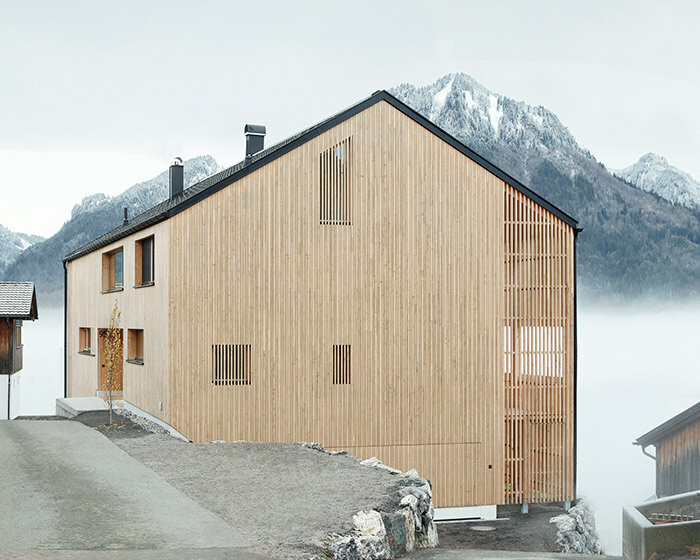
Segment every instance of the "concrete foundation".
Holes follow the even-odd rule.
[[[700,520],[654,525],[645,517],[652,513],[670,513],[676,508],[687,504],[700,502],[700,490],[686,493],[650,501],[640,505],[632,506],[624,506],[623,511],[623,555],[626,560],[648,560],[653,554],[700,544]]]
[[[20,385],[21,371],[11,375],[0,375],[0,419],[13,419],[20,415]],[[9,403],[9,417],[8,414],[8,401]]]
[[[495,520],[497,517],[497,505],[488,505],[486,506],[454,507],[435,508],[434,515],[435,522],[445,521],[468,520]]]

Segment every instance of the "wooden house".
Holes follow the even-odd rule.
[[[38,313],[35,288],[33,282],[0,282],[0,419],[10,419],[16,416],[19,408],[19,373],[23,366],[23,354],[22,331],[23,321],[38,319]]]
[[[365,458],[374,456],[398,469],[414,468],[432,480],[438,507],[571,500],[575,494],[575,257],[576,221],[383,90],[269,149],[263,149],[264,127],[246,125],[247,147],[245,160],[183,191],[180,162],[171,167],[171,196],[165,202],[66,256],[66,396],[93,396],[99,390],[104,363],[101,337],[116,299],[121,312],[125,350],[123,365],[123,399],[168,423],[194,441],[237,440],[290,442],[312,441]]]
[[[660,498],[692,491],[700,490],[700,402],[641,436],[633,444],[641,446],[644,454],[655,460],[656,464],[656,495]],[[656,451],[655,456],[645,452],[647,446],[654,446]]]

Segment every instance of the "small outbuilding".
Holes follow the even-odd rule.
[[[700,490],[700,402],[694,405],[640,437],[633,444],[641,446],[644,454],[656,460],[656,494],[659,498],[697,490]],[[645,448],[652,445],[656,448],[656,456],[647,453]]]
[[[23,366],[23,354],[22,329],[23,321],[38,319],[38,312],[34,282],[0,282],[0,419],[10,419],[17,415],[19,403],[19,373]]]

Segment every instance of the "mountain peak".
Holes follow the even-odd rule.
[[[689,174],[671,165],[665,157],[652,153],[648,153],[640,157],[637,162],[626,168],[613,171],[616,175],[631,184],[643,190],[654,193],[677,205],[684,206],[688,208],[700,208],[700,183]]]

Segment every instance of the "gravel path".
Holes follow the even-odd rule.
[[[343,532],[350,529],[352,516],[362,509],[390,510],[396,486],[396,476],[382,470],[361,465],[353,456],[328,454],[294,444],[250,443],[244,442],[195,444],[183,442],[168,435],[153,434],[140,437],[123,437],[123,431],[118,429],[119,435],[113,441],[131,456],[142,462],[201,505],[220,516],[257,543],[262,551],[279,558],[307,558],[319,552],[318,543],[331,532]]]

